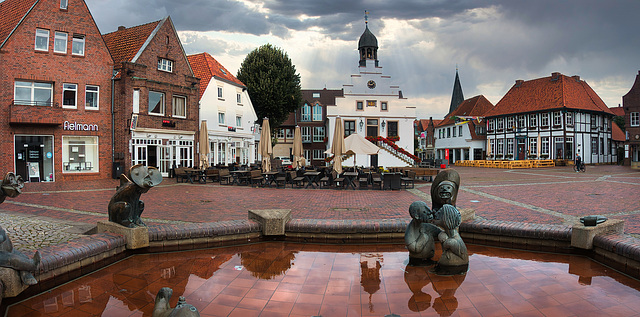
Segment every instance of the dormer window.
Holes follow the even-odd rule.
[[[167,59],[161,58],[158,61],[158,70],[169,72],[172,72],[173,70],[173,61]]]
[[[63,10],[67,10],[68,8],[68,0],[60,0],[60,9]]]

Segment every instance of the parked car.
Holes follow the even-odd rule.
[[[275,158],[281,160],[282,167],[283,166],[288,166],[292,165],[292,162],[290,158],[288,157],[277,157]]]

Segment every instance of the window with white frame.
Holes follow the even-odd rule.
[[[525,128],[526,124],[526,122],[525,115],[518,115],[518,128]]]
[[[307,126],[303,126],[305,127],[301,127],[301,131],[302,141],[304,143],[311,143],[311,127]]]
[[[453,133],[452,137],[456,137],[456,133],[457,135],[456,131],[456,127],[454,127],[456,126],[452,127]]]
[[[512,138],[508,138],[507,140],[506,138],[507,148],[507,155],[513,155],[514,153],[514,139]]]
[[[592,130],[595,130],[596,128],[596,116],[592,114],[589,114],[588,116],[590,124]]]
[[[489,119],[488,122],[488,131],[493,131],[495,127],[495,119]]]
[[[344,123],[344,129],[345,137],[355,133],[355,121],[353,120],[345,120]]]
[[[158,63],[158,70],[169,72],[172,72],[173,70],[173,61],[163,58],[159,58]]]
[[[52,106],[53,88],[53,84],[51,83],[30,82],[24,81],[15,81],[14,104],[19,105]]]
[[[592,155],[597,155],[598,153],[598,138],[596,137],[592,137],[591,140],[591,151]]]
[[[100,109],[99,108],[99,86],[90,85],[86,85],[85,88],[85,109],[96,110]]]
[[[65,53],[67,52],[67,48],[68,34],[64,32],[57,32],[56,30],[54,37],[54,52],[59,53]]]
[[[496,150],[496,141],[495,139],[491,139],[489,140],[490,146],[490,152],[489,150],[487,154],[490,155],[495,155],[497,151]]]
[[[322,121],[322,108],[320,104],[318,103],[316,103],[313,107],[313,121]]]
[[[285,137],[285,129],[283,128],[276,130],[276,138],[279,139],[284,139]]]
[[[549,113],[541,113],[541,126],[544,127],[548,127],[549,125]]]
[[[640,126],[640,112],[630,112],[630,126],[634,127],[636,126]]]
[[[77,173],[98,172],[99,162],[98,136],[62,136],[62,169],[63,173]]]
[[[450,138],[451,136],[451,127],[447,127],[447,138]],[[455,133],[455,130],[454,131]]]
[[[549,147],[550,142],[549,137],[542,137],[541,140],[541,155],[549,155],[550,148]]]
[[[217,94],[219,99],[222,99],[223,97],[223,87],[219,86],[217,88]]]
[[[223,112],[219,112],[218,115],[218,121],[219,125],[224,125],[226,124],[225,117],[225,113]]]
[[[65,108],[76,108],[77,106],[77,84],[63,83],[63,101],[62,106]]]
[[[537,127],[538,115],[536,114],[530,114],[529,117],[529,126],[532,127]]]
[[[314,149],[313,152],[313,160],[323,160],[325,155],[323,150],[318,149]]]
[[[496,154],[500,155],[504,154],[504,139],[497,139],[497,149]]]
[[[311,158],[312,152],[311,150],[305,149],[303,152],[303,156],[306,158]]]
[[[241,104],[242,102],[242,98],[241,93],[237,93],[237,104]]]
[[[508,118],[507,116],[507,129],[509,130],[513,130],[514,128],[514,118],[513,116],[509,116]]]
[[[68,8],[68,0],[60,0],[60,9],[65,10]]]
[[[381,104],[381,111],[388,111],[388,102],[384,101],[383,101],[379,104]]]
[[[72,55],[83,56],[84,56],[85,52],[85,36],[83,35],[78,34],[74,34],[72,40]]]
[[[172,101],[173,117],[184,118],[186,118],[186,97],[182,96],[174,96],[176,95],[172,96]]]
[[[458,133],[459,137],[462,137],[463,135],[463,125],[459,125],[461,126],[458,126]]]
[[[537,138],[528,138],[529,144],[529,154],[530,156],[537,155]]]
[[[288,128],[287,130],[286,128],[286,138],[291,140],[292,139],[294,138],[294,129],[292,129]]]
[[[572,112],[568,112],[565,114],[566,124],[568,126],[572,126],[574,123],[574,113]]]
[[[35,50],[42,51],[48,51],[49,35],[49,30],[40,29],[36,29],[35,36]]]
[[[558,111],[554,112],[553,113],[553,125],[556,126],[560,126],[562,122],[562,117],[560,112]]]
[[[165,111],[165,97],[164,93],[152,91],[149,91],[148,110],[149,114],[162,115],[164,115]]]
[[[324,142],[325,132],[325,127],[323,126],[319,127],[314,127],[313,140],[313,142]]]
[[[311,121],[311,107],[306,103],[305,103],[302,108],[301,111],[301,121],[306,121],[304,122]]]
[[[133,90],[132,103],[132,112],[137,114],[138,112],[139,114],[140,96],[140,89],[135,89]]]
[[[504,118],[496,118],[497,122],[497,130],[503,130],[504,128]]]
[[[316,92],[312,93],[312,98],[320,98],[320,94],[319,92]]]
[[[241,129],[242,127],[242,116],[236,116],[236,127]]]

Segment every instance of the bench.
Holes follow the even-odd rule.
[[[252,169],[250,173],[249,180],[252,188],[253,186],[254,188],[254,184],[257,184],[262,185],[264,181],[264,176],[263,178],[261,170],[257,169],[253,170]]]

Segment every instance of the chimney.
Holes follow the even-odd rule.
[[[553,81],[558,80],[560,75],[562,74],[558,72],[553,72],[551,75],[552,82]]]
[[[523,84],[524,80],[518,79],[520,80],[516,80],[515,83],[515,87],[519,87]]]
[[[126,29],[126,27],[124,26],[118,26],[118,31],[121,31]]]
[[[575,82],[580,82],[580,76],[576,75],[575,75],[571,77],[577,81]]]

